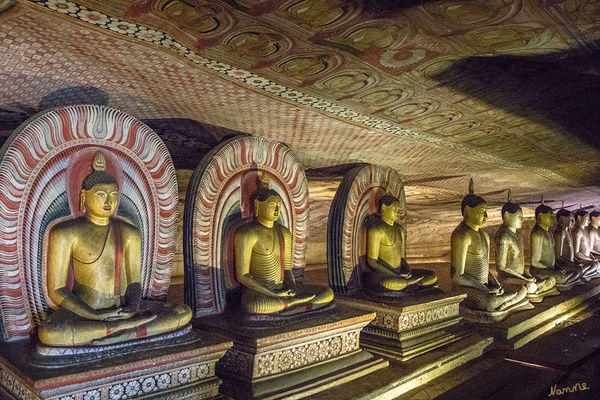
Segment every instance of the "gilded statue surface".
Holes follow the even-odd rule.
[[[283,316],[298,314],[320,308],[329,304],[333,299],[333,291],[329,288],[325,288],[309,285],[296,285],[292,270],[292,236],[290,230],[278,223],[282,200],[281,196],[275,191],[266,187],[260,187],[254,200],[255,218],[237,229],[234,238],[236,280],[243,286],[240,307],[249,314],[271,314],[278,313]]]
[[[406,233],[402,226],[397,222],[400,210],[400,203],[398,199],[390,195],[385,195],[379,200],[380,217],[376,217],[367,228],[367,263],[371,270],[367,277],[367,286],[369,291],[375,294],[385,295],[390,292],[400,292],[410,286],[428,287],[437,284],[437,278],[434,272],[423,270],[411,270],[406,260]]]
[[[523,214],[521,207],[517,204],[509,201],[502,207],[502,215],[503,223],[497,231],[494,237],[494,241],[496,253],[496,267],[498,275],[498,279],[501,284],[514,283],[525,285],[529,297],[533,295],[540,296],[547,293],[554,288],[556,282],[554,277],[541,278],[532,276],[525,268],[523,243],[523,239],[520,230],[522,228]]]
[[[567,290],[579,282],[581,272],[573,268],[569,268],[563,263],[558,263],[556,258],[555,249],[556,245],[554,235],[549,231],[554,221],[554,214],[553,209],[546,205],[542,204],[535,209],[536,223],[530,235],[531,263],[530,273],[534,276],[541,278],[555,277],[558,290]]]
[[[52,227],[48,235],[47,268],[47,290],[49,298],[59,307],[41,325],[38,331],[39,342],[47,345],[64,346],[76,346],[88,344],[100,345],[122,342],[167,332],[186,325],[191,320],[191,310],[185,305],[176,306],[143,300],[140,280],[141,270],[141,234],[137,227],[115,216],[120,192],[116,179],[104,171],[106,163],[103,153],[98,151],[93,160],[94,171],[83,180],[80,199],[85,211],[84,215],[58,223]],[[73,283],[69,288],[68,279],[70,265],[72,269]]]
[[[489,270],[489,258],[490,240],[488,234],[480,229],[485,223],[487,219],[487,205],[484,199],[474,194],[470,187],[470,194],[463,199],[461,207],[463,220],[451,234],[451,273],[454,289],[467,294],[464,305],[472,309],[491,312],[509,310],[523,301],[527,294],[527,289],[522,284],[508,284],[503,287],[496,278]]]

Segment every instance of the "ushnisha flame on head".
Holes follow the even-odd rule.
[[[257,191],[254,198],[260,202],[264,202],[270,197],[274,196],[281,197],[278,192],[274,190],[269,188],[269,178],[267,173],[264,172],[258,176],[258,183],[259,183]]]
[[[554,210],[550,207],[544,204],[544,199],[543,192],[540,197],[540,204],[535,210],[535,214],[536,218],[537,218],[539,214],[543,214],[552,213],[553,211]]]
[[[479,196],[474,194],[474,183],[472,177],[469,182],[469,194],[463,198],[461,205],[461,212],[464,216],[464,211],[466,206],[473,208],[477,207],[478,205],[486,203],[485,199]]]
[[[509,188],[508,190],[507,197],[507,201],[503,206],[501,211],[501,215],[504,216],[505,212],[507,212],[511,214],[513,214],[522,209],[520,205],[516,203],[512,202],[511,190]]]
[[[106,167],[106,161],[104,155],[101,151],[97,151],[94,156],[92,165],[93,167],[93,172],[86,176],[82,182],[82,190],[90,190],[94,186],[100,184],[114,184],[118,186],[116,179],[105,171]]]

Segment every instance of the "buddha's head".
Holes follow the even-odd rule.
[[[522,227],[523,219],[523,215],[522,208],[517,204],[509,201],[503,205],[501,213],[504,224],[510,228],[516,229],[520,229]]]
[[[570,211],[566,209],[562,208],[557,212],[556,216],[557,220],[557,226],[563,228],[569,228],[572,224],[572,216]]]
[[[474,186],[472,178],[469,183],[469,194],[463,198],[461,205],[461,212],[463,216],[463,220],[472,227],[480,227],[484,225],[487,219],[487,202],[481,197],[474,194]]]
[[[587,211],[580,209],[575,214],[575,218],[577,222],[577,225],[581,227],[586,227],[589,225],[590,221],[590,217]]]
[[[554,214],[552,208],[544,204],[540,204],[535,210],[536,221],[542,228],[546,229],[553,225],[554,221]]]
[[[398,220],[400,214],[401,206],[399,199],[391,195],[385,194],[379,201],[379,210],[384,221],[392,222],[392,224]]]
[[[278,220],[280,214],[282,202],[282,198],[275,190],[264,187],[260,187],[256,194],[254,201],[254,206],[255,216],[261,221],[272,223]]]
[[[86,214],[94,217],[107,218],[115,213],[119,197],[119,188],[116,179],[105,171],[106,165],[105,157],[101,151],[97,151],[93,160],[93,172],[86,176],[82,183],[82,188],[80,198],[82,208],[85,209]]]
[[[590,222],[592,226],[596,227],[600,226],[600,211],[594,211],[590,213]]]

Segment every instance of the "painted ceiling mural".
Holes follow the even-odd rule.
[[[598,178],[600,171],[600,103],[597,99],[600,87],[600,0],[499,0],[483,1],[217,0],[208,1],[150,0],[20,0],[0,16],[0,134],[6,136],[24,119],[42,109],[75,101],[113,105],[141,119],[158,132],[172,152],[177,168],[193,168],[200,156],[226,136],[239,131],[285,142],[308,168],[319,170],[355,162],[376,162],[396,168],[408,185],[414,187],[415,201],[431,211],[455,209],[456,199],[464,194],[469,177],[475,177],[477,190],[501,203],[504,189],[511,187],[516,199],[532,203],[540,194],[588,205],[600,201]]]

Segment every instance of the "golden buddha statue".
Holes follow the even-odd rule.
[[[556,262],[555,245],[555,239],[549,229],[554,223],[554,214],[553,209],[543,203],[535,209],[536,223],[530,235],[531,263],[530,272],[533,276],[544,279],[553,276],[555,279],[558,290],[567,290],[575,284],[579,283],[580,272],[574,269],[569,269],[563,264]]]
[[[485,200],[481,197],[474,194],[472,180],[469,187],[469,193],[463,200],[461,206],[463,220],[451,234],[451,272],[454,290],[467,294],[464,304],[471,309],[491,312],[509,310],[523,301],[527,294],[527,289],[522,284],[508,284],[503,287],[489,270],[489,252],[490,240],[488,234],[480,229],[487,219],[487,205]]]
[[[52,227],[48,235],[47,268],[47,294],[58,308],[39,326],[38,335],[40,342],[47,345],[66,346],[76,346],[88,344],[100,345],[116,343],[159,334],[182,327],[190,321],[192,314],[190,308],[184,305],[174,305],[141,300],[141,236],[138,228],[114,216],[119,198],[119,188],[116,180],[105,171],[106,162],[103,153],[98,150],[93,159],[93,172],[83,180],[80,201],[86,213],[82,216],[61,222]],[[72,288],[67,284],[69,268],[72,268],[73,280]]]
[[[494,239],[496,254],[496,268],[499,282],[503,285],[512,283],[525,285],[529,297],[541,300],[539,296],[547,295],[554,288],[556,281],[554,277],[550,276],[546,278],[535,277],[525,270],[523,243],[522,235],[517,231],[522,228],[523,218],[523,213],[521,207],[517,204],[512,202],[510,198],[510,189],[509,194],[508,202],[503,205],[501,212],[503,223],[496,232]]]
[[[333,300],[334,295],[331,289],[309,285],[301,286],[296,285],[292,271],[292,234],[287,228],[277,222],[281,207],[282,199],[276,191],[264,186],[257,191],[254,201],[255,219],[241,226],[235,233],[234,240],[236,277],[239,283],[244,286],[240,304],[246,312],[253,314],[266,314],[279,313],[283,316],[297,314],[317,309],[327,305]]]
[[[594,211],[589,214],[590,216],[590,223],[587,228],[589,243],[590,251],[592,255],[596,256],[600,256],[600,211]]]
[[[571,237],[573,244],[573,253],[575,261],[581,265],[582,271],[582,277],[586,280],[600,276],[599,270],[600,266],[600,262],[596,257],[592,255],[589,237],[587,229],[590,223],[590,218],[588,212],[580,208],[575,214],[575,223],[571,230]]]
[[[423,270],[411,270],[406,260],[406,231],[397,223],[401,206],[399,200],[391,195],[385,195],[379,201],[379,209],[382,217],[376,219],[369,227],[367,231],[367,264],[372,270],[367,278],[369,289],[377,294],[387,291],[401,291],[412,285],[417,285],[422,287],[431,286],[437,284],[437,278],[434,272]]]

